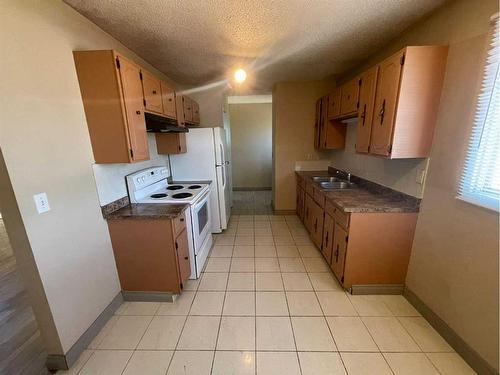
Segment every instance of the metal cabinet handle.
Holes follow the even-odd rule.
[[[184,218],[180,218],[180,221],[183,222],[184,222]]]
[[[339,254],[339,247],[338,243],[336,248],[335,255],[335,259],[336,263],[338,262]]]
[[[382,106],[379,112],[380,121],[380,125],[383,125],[384,116],[385,114],[385,109],[386,101],[384,98],[382,105]]]
[[[329,236],[329,232],[327,230],[326,234],[325,245],[325,247],[328,247]]]
[[[186,260],[188,260],[189,259],[187,255],[186,257],[183,258]]]
[[[318,222],[316,218],[314,226],[315,232],[317,231],[317,226]]]
[[[138,115],[142,114],[141,113],[141,111],[137,110],[136,113]]]
[[[362,122],[362,126],[366,125],[365,124],[366,116],[366,104],[364,104],[364,108],[362,113],[360,117],[361,117],[363,121]]]
[[[158,92],[155,90],[153,90],[152,93],[155,94]]]

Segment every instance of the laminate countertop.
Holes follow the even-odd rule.
[[[172,204],[150,203],[139,203],[135,204],[129,204],[112,212],[106,216],[106,220],[129,219],[173,219],[181,215],[189,206],[189,204]]]
[[[379,212],[410,213],[419,212],[420,203],[420,199],[394,190],[364,179],[353,175],[351,177],[351,181],[357,185],[351,189],[327,190],[322,188],[311,179],[315,176],[334,176],[335,170],[336,169],[332,168],[328,171],[296,171],[296,174],[301,177],[308,183],[312,183],[318,190],[322,191],[326,199],[345,212],[356,213],[372,213]]]

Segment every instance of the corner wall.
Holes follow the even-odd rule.
[[[273,201],[275,210],[295,210],[296,196],[295,166],[297,162],[325,160],[325,170],[328,164],[330,152],[314,149],[314,135],[315,103],[317,99],[330,92],[334,86],[334,82],[324,81],[312,81],[310,82],[284,82],[275,84],[272,91],[273,109]]]

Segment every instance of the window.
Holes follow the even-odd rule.
[[[492,17],[493,27],[492,37],[486,61],[481,89],[478,99],[474,122],[458,193],[458,198],[472,203],[498,211],[500,199],[500,100],[499,57],[500,52],[499,37],[498,14]]]

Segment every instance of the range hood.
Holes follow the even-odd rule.
[[[189,132],[188,128],[179,126],[177,120],[168,118],[150,113],[145,112],[145,116],[146,126],[147,132],[160,133],[176,133]]]

